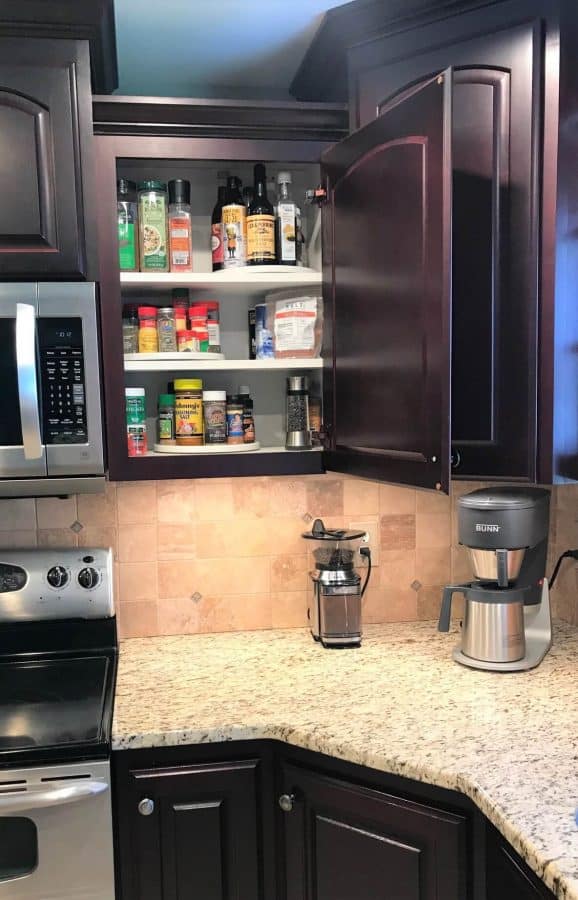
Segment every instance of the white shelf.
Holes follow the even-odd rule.
[[[190,273],[120,272],[120,279],[123,290],[149,289],[164,290],[181,287],[193,290],[214,290],[220,293],[247,293],[260,294],[280,289],[315,287],[320,290],[322,281],[321,273],[310,268],[272,265],[257,267],[246,267],[215,272],[196,272]]]
[[[305,359],[267,359],[259,360],[237,359],[224,359],[221,355],[207,353],[195,354],[183,353],[162,353],[124,354],[124,367],[126,372],[162,372],[195,371],[205,369],[209,371],[230,371],[234,372],[247,371],[255,372],[262,371],[285,371],[302,370],[309,371],[323,368],[323,360],[319,358]]]

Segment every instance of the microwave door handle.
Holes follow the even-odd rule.
[[[24,303],[16,303],[16,357],[20,412],[22,429],[24,453],[25,458],[30,460],[42,458],[43,453],[40,426],[39,404],[37,382],[36,359],[36,315],[34,306]]]
[[[108,784],[101,781],[84,781],[80,783],[64,784],[58,784],[51,787],[41,786],[36,786],[20,792],[0,794],[0,817],[21,811],[31,811],[68,804],[87,798],[94,797],[108,790]]]

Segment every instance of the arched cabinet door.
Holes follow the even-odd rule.
[[[89,164],[87,157],[91,130],[88,51],[83,42],[70,41],[2,38],[0,42],[0,141],[0,278],[82,277],[86,275],[85,202],[82,167]]]
[[[327,203],[324,213],[324,291],[326,314],[325,416],[328,436],[327,468],[379,480],[449,491],[450,418],[451,114],[452,73],[449,69],[392,103],[381,116],[329,150],[321,160],[327,188]]]

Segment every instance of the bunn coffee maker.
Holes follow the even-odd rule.
[[[458,499],[458,540],[468,550],[475,580],[466,584],[448,586],[444,590],[438,627],[440,631],[449,631],[453,593],[463,593],[465,604],[460,645],[453,652],[456,662],[473,668],[498,671],[521,671],[538,666],[552,644],[549,592],[546,576],[550,494],[548,490],[530,487],[498,487],[477,490]]]
[[[337,529],[327,529],[321,519],[315,519],[311,532],[303,533],[303,538],[316,544],[313,550],[316,570],[309,572],[312,583],[308,612],[311,635],[326,648],[355,647],[360,645],[362,637],[361,605],[371,572],[371,562],[370,547],[359,545],[366,537],[365,531],[349,531]],[[367,574],[362,588],[361,577],[355,570],[357,550],[368,562]]]

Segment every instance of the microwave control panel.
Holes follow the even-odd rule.
[[[43,438],[45,444],[83,444],[88,442],[85,389],[85,379],[82,328],[82,320],[78,318],[46,318],[38,319],[38,327],[42,397],[43,423]]]

